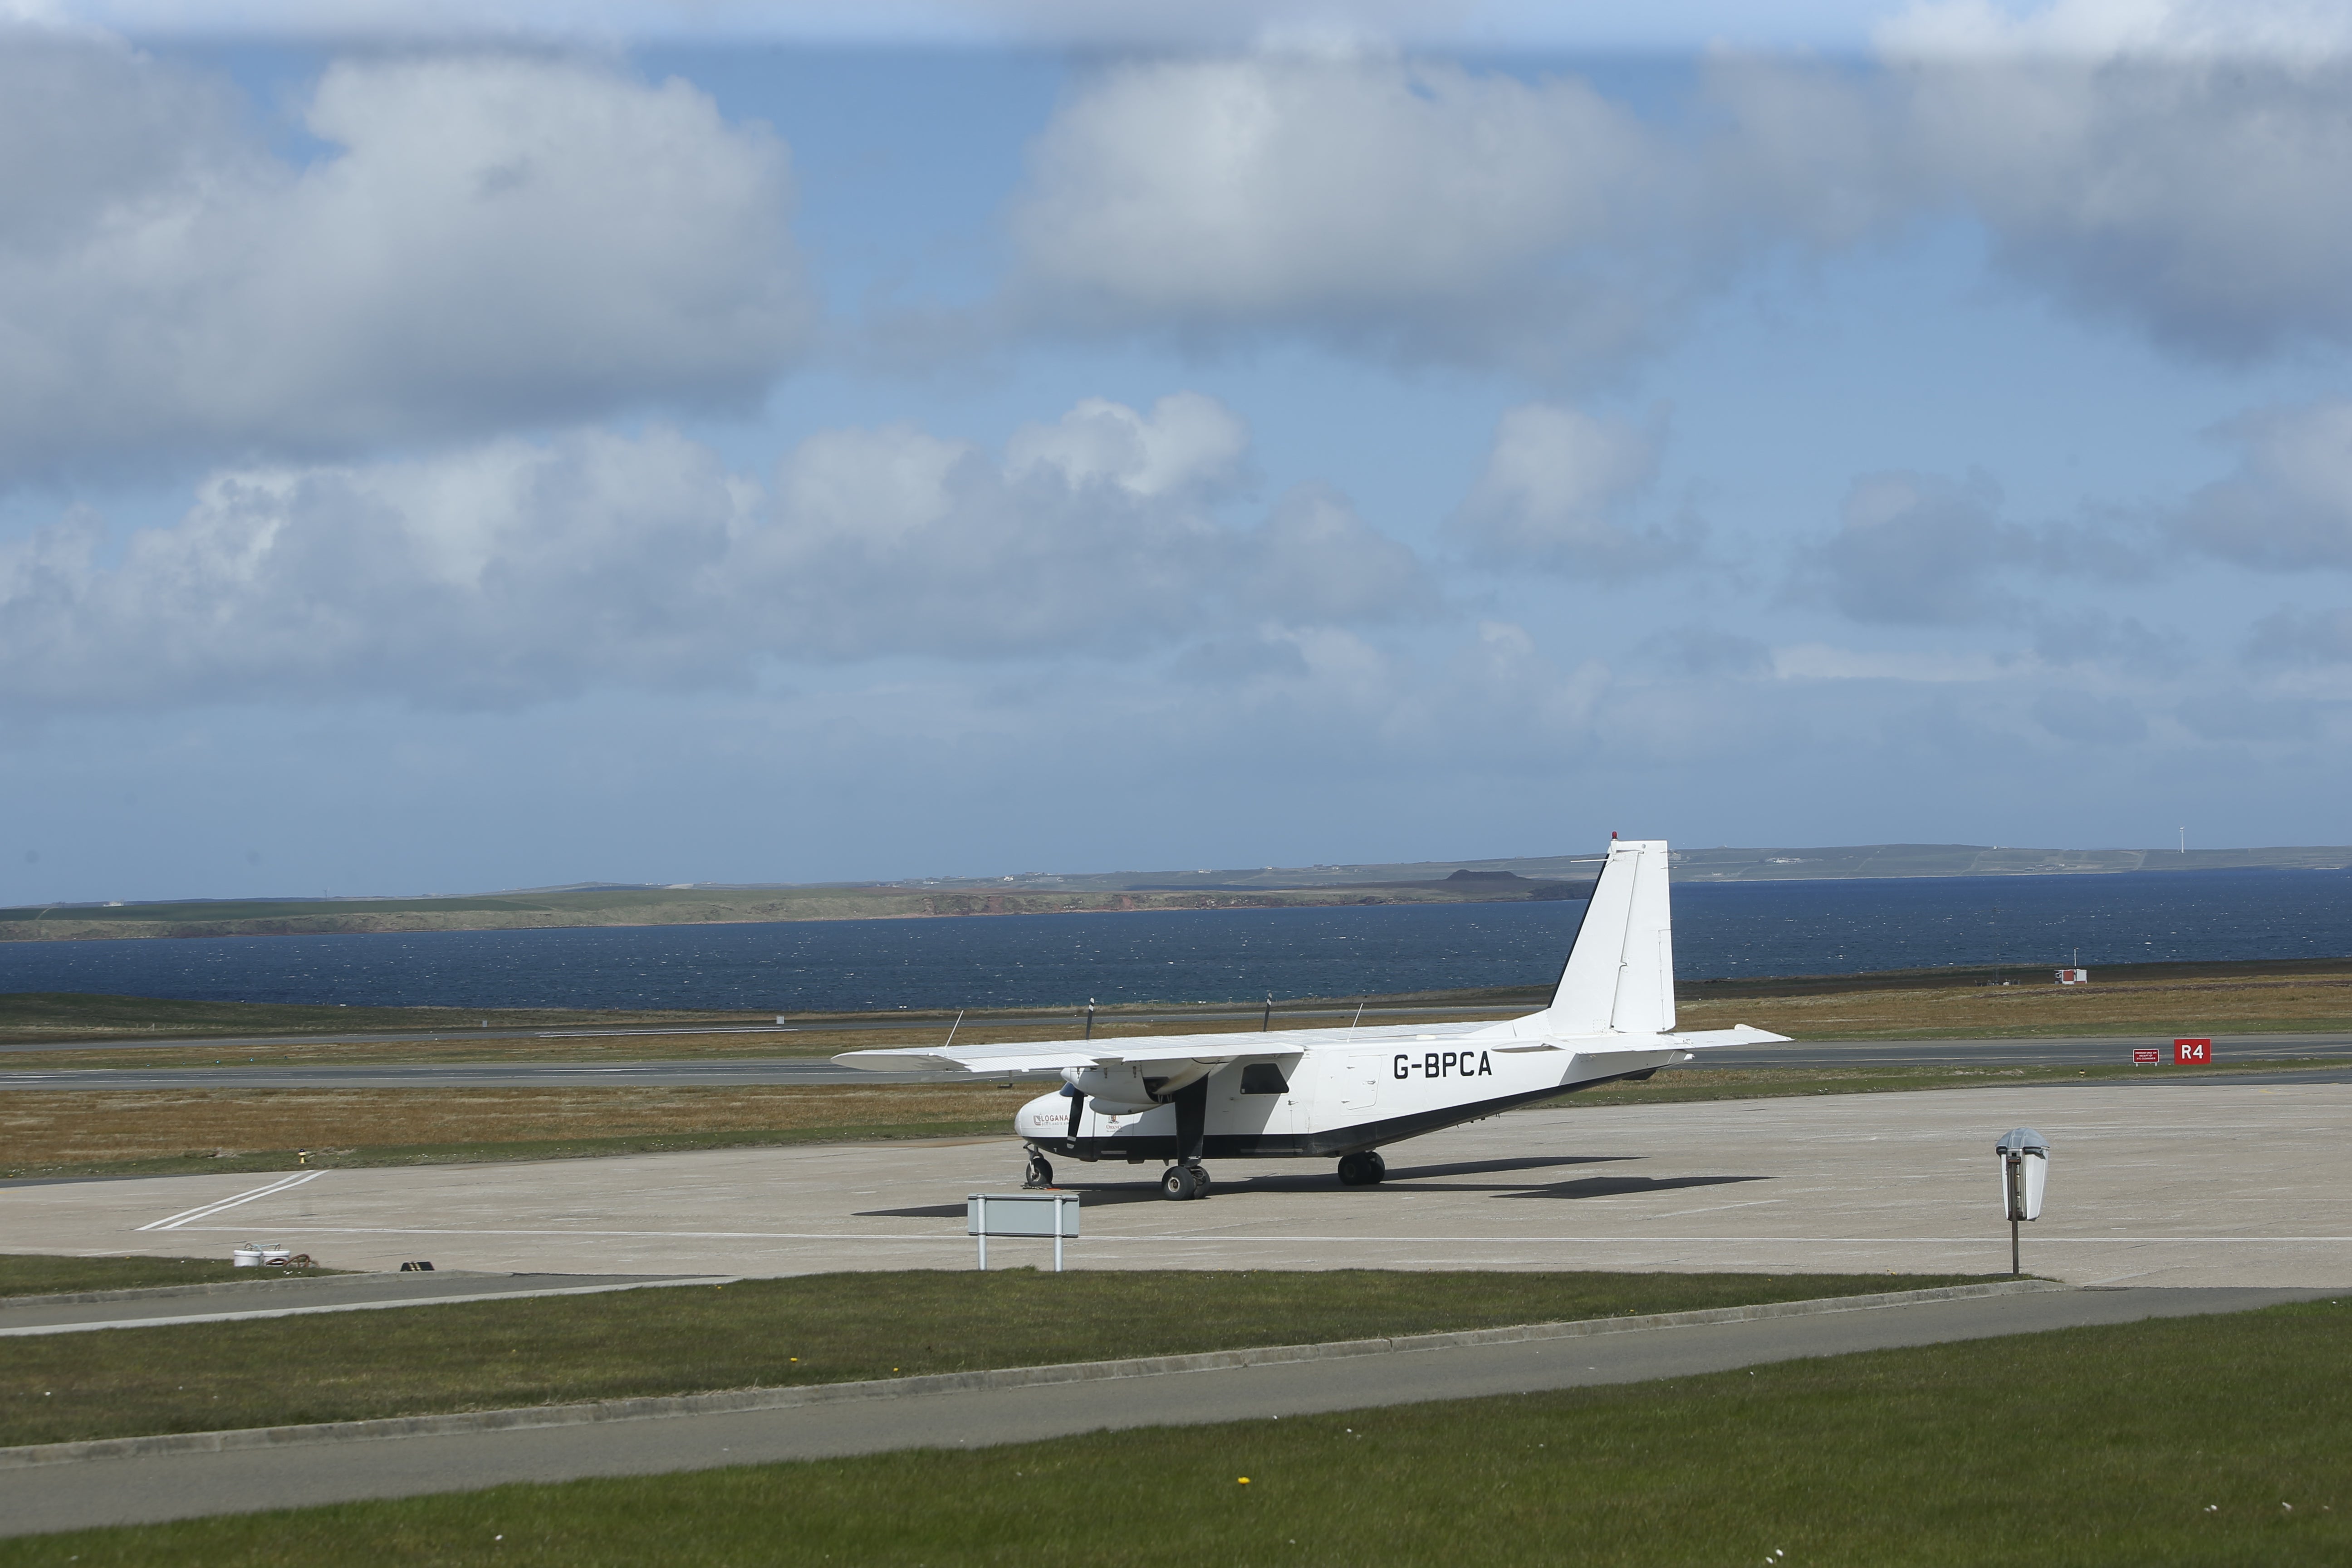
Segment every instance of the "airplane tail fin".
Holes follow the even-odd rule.
[[[1612,841],[1549,1011],[1548,1030],[1563,1035],[1586,1036],[1613,1032],[1648,1035],[1671,1032],[1676,1024],[1666,841]]]

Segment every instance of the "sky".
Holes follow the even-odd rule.
[[[582,882],[772,882],[1557,855],[1626,836],[1753,847],[1917,841],[2095,847],[2352,843],[2352,5],[2147,0],[1617,5],[987,3],[472,5],[0,1],[0,902],[449,892]]]

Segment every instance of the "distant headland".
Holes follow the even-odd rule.
[[[515,929],[1403,903],[1581,900],[1590,885],[1597,855],[1276,868],[924,878],[889,882],[792,885],[585,884],[467,895],[68,903],[0,909],[0,940],[68,940]],[[2352,866],[2352,846],[2168,850],[2073,850],[1961,845],[1901,844],[1801,848],[1679,848],[1672,856],[1677,882],[2110,874],[2215,869],[2342,869]]]

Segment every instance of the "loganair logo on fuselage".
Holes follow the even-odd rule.
[[[1418,1058],[1401,1053],[1394,1057],[1393,1076],[1399,1079],[1406,1079],[1416,1076],[1431,1079],[1457,1076],[1493,1076],[1486,1052],[1429,1052]]]

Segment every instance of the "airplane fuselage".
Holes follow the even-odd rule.
[[[1328,1046],[1277,1060],[1223,1065],[1188,1090],[1202,1097],[1202,1158],[1328,1157],[1368,1150],[1599,1083],[1640,1077],[1690,1056],[1668,1041],[1654,1051],[1627,1052],[1620,1044],[1597,1061],[1569,1049],[1499,1050],[1490,1042],[1423,1036],[1369,1043],[1360,1049]],[[1112,1110],[1066,1087],[1023,1105],[1013,1121],[1016,1135],[1041,1152],[1088,1160],[1178,1160],[1180,1107],[1174,1102]]]

